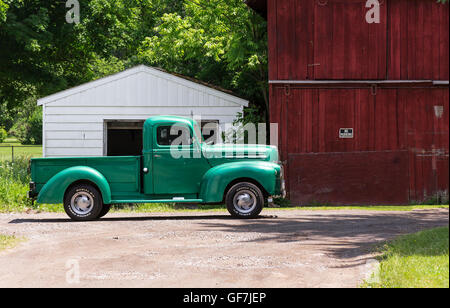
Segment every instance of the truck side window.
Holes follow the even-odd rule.
[[[172,126],[166,125],[168,126],[161,126],[157,127],[157,144],[161,146],[180,145],[187,146],[191,145],[192,141],[191,135],[190,131],[188,127],[178,126]]]

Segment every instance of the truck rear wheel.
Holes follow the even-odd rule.
[[[102,212],[103,207],[103,203],[101,195],[97,189],[91,185],[85,184],[80,184],[74,186],[68,190],[65,196],[64,201],[64,207],[65,211],[69,217],[73,220],[78,221],[89,221],[94,220],[98,218]]]
[[[258,216],[262,210],[264,203],[264,196],[260,188],[252,183],[248,182],[242,182],[236,184],[230,188],[226,195],[225,199],[227,208],[229,212],[233,217],[242,218],[254,218]]]

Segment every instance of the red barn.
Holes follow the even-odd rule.
[[[271,123],[279,123],[279,137],[281,157],[285,165],[289,196],[294,204],[307,204],[313,202],[336,204],[402,204],[433,199],[448,200],[449,170],[449,4],[441,4],[433,0],[379,0],[379,22],[368,23],[366,16],[370,10],[377,8],[373,1],[361,0],[247,0],[248,5],[268,19],[270,112]]]

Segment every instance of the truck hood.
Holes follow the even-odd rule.
[[[250,145],[228,144],[219,144],[215,145],[203,145],[202,149],[205,156],[208,160],[211,165],[214,166],[229,162],[254,160],[259,161],[265,161],[277,163],[279,159],[277,147],[273,146],[259,145]]]

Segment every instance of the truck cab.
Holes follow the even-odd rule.
[[[226,204],[228,210],[232,216],[240,218],[253,218],[259,215],[267,199],[272,196],[280,196],[284,194],[284,183],[282,166],[278,163],[278,150],[274,146],[225,144],[209,145],[204,142],[198,125],[193,119],[171,116],[155,116],[146,120],[143,129],[143,147],[141,156],[101,157],[45,158],[31,159],[31,179],[29,197],[37,200],[38,203],[57,204],[62,203],[67,214],[74,220],[82,221],[98,219],[108,212],[112,204],[129,203],[177,203]]]

